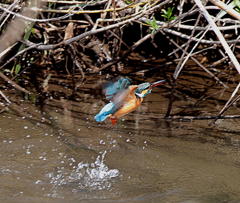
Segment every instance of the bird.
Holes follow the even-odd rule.
[[[139,84],[140,85],[131,85],[131,79],[123,77],[119,77],[115,82],[110,82],[105,85],[103,89],[103,91],[106,97],[106,99],[110,101],[110,102],[103,107],[98,114],[94,117],[96,122],[102,122],[109,118],[113,126],[114,125],[116,124],[118,119],[135,110],[140,106],[143,101],[144,97],[151,93],[152,89],[153,88],[162,84],[166,81],[164,80],[160,80],[156,82],[152,83],[147,82]]]

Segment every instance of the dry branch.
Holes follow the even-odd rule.
[[[185,55],[189,55],[192,60],[201,68],[206,72],[218,82],[222,85],[223,85],[224,88],[228,88],[229,87],[225,84],[216,76],[210,71],[205,67],[195,58],[189,53],[181,47],[173,40],[171,38],[167,37],[171,43],[175,45],[178,49],[182,50],[183,53],[185,53]]]
[[[160,8],[166,4],[172,1],[173,0],[167,0],[155,6],[148,9],[149,10],[139,12],[138,15],[135,16],[129,19],[101,28],[93,30],[88,31],[72,38],[61,42],[57,44],[53,44],[43,45],[36,46],[37,49],[42,50],[47,50],[54,49],[62,45],[67,45],[80,40],[86,37],[94,35],[103,32],[107,32],[105,31],[120,27],[121,26],[126,25],[132,22],[137,20],[145,15],[147,15],[151,13],[155,10]],[[26,41],[25,42],[28,46],[32,46],[33,44],[33,43]]]
[[[11,86],[18,90],[27,94],[31,94],[31,92],[20,86],[12,80],[6,76],[1,72],[0,73],[0,78],[1,78],[5,81],[11,85],[13,85]]]
[[[202,12],[206,19],[209,23],[209,24],[213,29],[215,33],[220,41],[225,50],[239,74],[240,74],[240,65],[237,59],[230,48],[222,34],[219,30],[213,19],[212,19],[210,15],[205,8],[202,3],[201,0],[194,0]]]
[[[231,95],[229,99],[226,103],[222,109],[219,113],[218,116],[221,116],[231,105],[239,99],[239,94],[235,100],[234,98],[239,90],[240,86],[240,83],[239,83]]]
[[[223,2],[219,0],[210,0],[210,2],[217,6],[225,11],[230,15],[237,19],[238,20],[240,20],[240,14],[235,10],[227,5]]]

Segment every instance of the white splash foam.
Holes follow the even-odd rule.
[[[66,171],[65,167],[57,171],[57,174],[51,173],[47,174],[50,179],[50,183],[53,184],[52,192],[55,194],[58,187],[71,184],[78,185],[76,186],[78,187],[74,189],[80,190],[84,189],[93,190],[97,190],[110,189],[112,185],[112,179],[117,177],[121,174],[120,173],[118,169],[109,169],[107,165],[104,163],[104,159],[106,155],[107,151],[104,151],[104,152],[97,156],[96,160],[92,163],[87,163],[81,162],[71,171]]]

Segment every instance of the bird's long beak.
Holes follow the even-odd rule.
[[[166,80],[161,80],[156,82],[155,82],[150,85],[151,88],[158,86],[166,82]]]

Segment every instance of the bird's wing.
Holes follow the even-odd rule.
[[[105,119],[119,110],[123,105],[126,97],[127,97],[129,90],[127,89],[128,90],[123,90],[114,95],[114,96],[111,102],[105,105],[101,110],[95,117],[95,119],[97,122],[101,122],[105,120]]]
[[[119,78],[115,81],[114,82],[110,82],[104,85],[103,91],[107,99],[111,101],[116,99],[113,98],[118,95],[120,95],[126,90],[127,90],[131,83],[130,79],[121,77]]]
[[[115,95],[114,96],[112,99],[112,101],[115,105],[116,109],[119,110],[124,104],[128,102],[128,100],[132,97],[132,93],[133,95],[137,87],[137,85],[130,85],[128,88],[120,91]]]
[[[98,122],[104,121],[104,120],[112,114],[113,114],[117,111],[122,107],[123,103],[129,92],[129,90],[128,88],[130,84],[131,83],[129,79],[121,77],[119,79],[114,82],[110,82],[104,85],[103,90],[104,93],[107,99],[110,100],[110,103],[106,104],[101,110],[95,117],[95,120]]]

